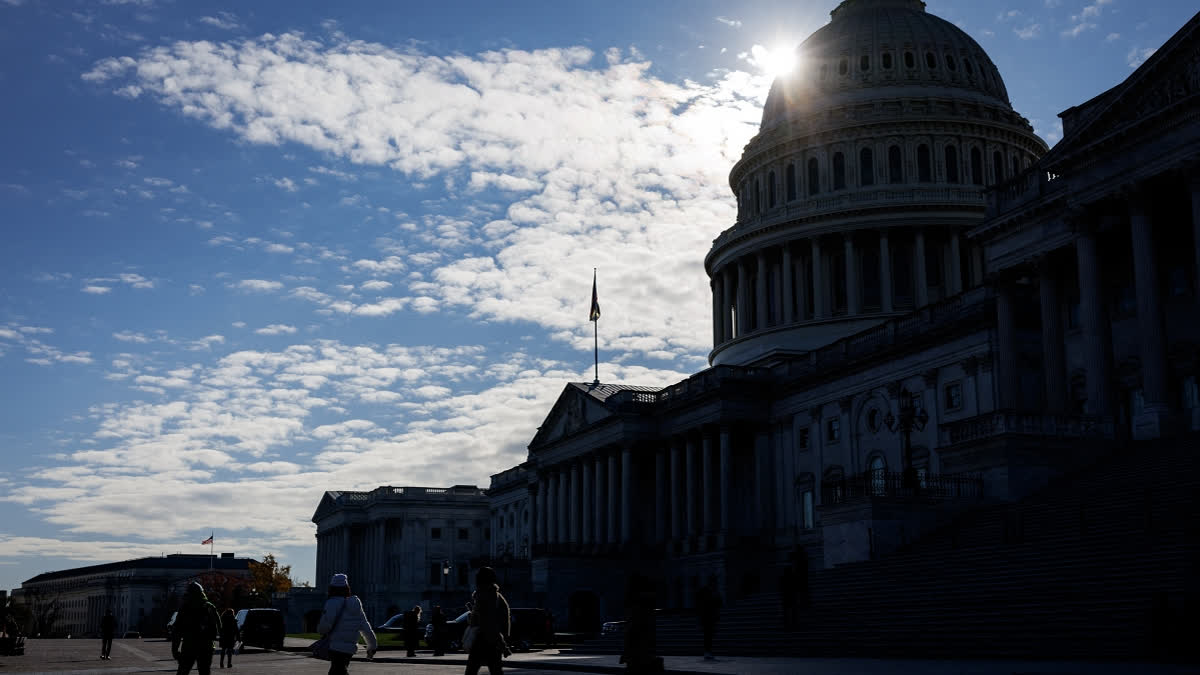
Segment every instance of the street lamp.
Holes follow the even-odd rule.
[[[448,594],[448,579],[450,574],[451,568],[451,563],[447,560],[443,561],[442,571],[444,583],[444,596]]]
[[[913,466],[910,433],[914,431],[922,431],[930,418],[922,406],[918,407],[913,405],[913,394],[906,389],[901,389],[898,402],[899,416],[893,415],[890,411],[885,418],[885,423],[891,431],[901,433],[903,471],[901,479],[901,485],[915,495],[919,490],[919,481],[916,470]]]

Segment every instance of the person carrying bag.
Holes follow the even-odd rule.
[[[327,658],[330,662],[329,675],[347,675],[349,662],[357,650],[357,643],[360,635],[367,641],[367,659],[373,658],[378,646],[376,636],[366,616],[359,598],[351,594],[347,575],[334,574],[329,584],[327,601],[317,630],[324,636],[311,646],[316,658]]]
[[[510,609],[506,599],[500,594],[495,573],[490,567],[482,567],[477,572],[473,607],[468,628],[464,634],[463,645],[469,656],[465,675],[477,675],[483,664],[487,666],[490,675],[502,675],[502,658],[511,654],[506,642],[510,632]]]

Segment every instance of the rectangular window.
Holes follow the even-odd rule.
[[[960,382],[953,382],[946,385],[944,389],[944,407],[948,410],[956,410],[962,408],[962,386]]]
[[[431,529],[431,538],[435,540],[441,540],[441,527],[435,527]]]
[[[807,490],[802,493],[803,515],[803,525],[804,529],[814,529],[814,503],[813,498],[814,494],[812,490]]]
[[[458,540],[469,540],[469,532],[467,528],[458,528]]]
[[[796,445],[797,449],[804,450],[809,449],[809,438],[810,430],[807,428],[802,428],[797,431]]]
[[[840,440],[840,418],[834,417],[829,419],[826,423],[827,441],[830,443],[838,443]]]
[[[441,586],[443,583],[442,578],[442,564],[434,562],[430,566],[430,573],[429,582],[431,586]]]

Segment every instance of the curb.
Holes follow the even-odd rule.
[[[586,664],[543,661],[519,659],[515,660],[504,660],[505,667],[533,670],[548,670],[570,672],[611,674],[624,674],[630,672],[623,666],[590,665]],[[443,665],[467,666],[467,660],[459,656],[441,657],[401,657],[381,656],[382,652],[377,652],[373,663],[396,664]],[[718,673],[683,670],[665,669],[660,675],[724,675]],[[281,651],[304,653],[309,651],[307,647],[285,647]],[[357,653],[354,660],[364,660]]]

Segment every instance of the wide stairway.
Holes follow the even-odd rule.
[[[1134,444],[1073,476],[1061,478],[1043,491],[1018,503],[987,507],[887,558],[817,571],[810,575],[811,599],[795,631],[785,631],[779,597],[771,593],[743,598],[723,612],[715,643],[717,653],[913,657],[1008,657],[1102,659],[1142,659],[1162,656],[1161,636],[1196,611],[1194,606],[1181,611],[1186,589],[1195,604],[1200,524],[1200,440],[1190,438],[1177,441]],[[659,615],[657,635],[660,654],[695,654],[701,652],[701,635],[695,615]],[[577,649],[589,652],[620,652],[622,640],[617,636],[593,640]]]

